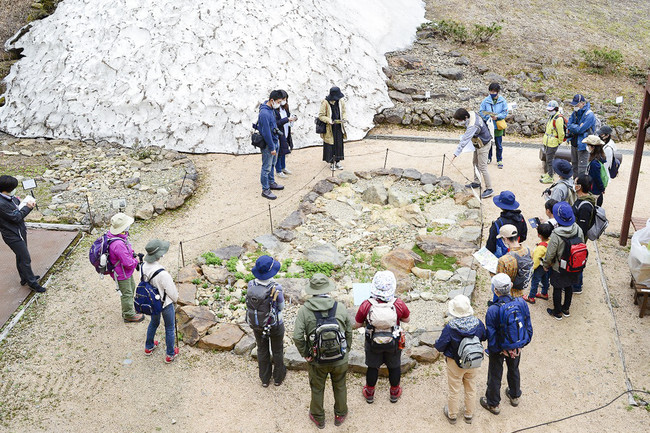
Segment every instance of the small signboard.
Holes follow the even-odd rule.
[[[359,306],[365,300],[370,298],[371,283],[353,283],[352,289],[353,291],[354,305]]]
[[[22,181],[22,185],[24,190],[28,190],[35,189],[37,185],[35,179],[27,179]]]

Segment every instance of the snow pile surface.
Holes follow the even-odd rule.
[[[361,139],[371,126],[374,114],[391,105],[382,68],[386,63],[384,52],[406,47],[414,40],[416,27],[424,20],[424,3],[420,0],[285,0],[270,3],[251,0],[64,0],[51,17],[33,24],[31,30],[22,37],[8,41],[6,48],[23,48],[23,58],[15,64],[7,78],[6,105],[0,108],[0,129],[17,136],[107,140],[128,146],[151,145],[191,152],[249,153],[254,151],[250,144],[251,123],[256,122],[258,107],[272,89],[281,88],[288,90],[290,107],[300,118],[293,130],[295,145],[299,147],[320,143],[312,122],[322,100],[331,86],[338,85],[346,95],[348,116],[348,139]]]

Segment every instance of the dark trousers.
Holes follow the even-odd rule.
[[[284,323],[271,328],[268,336],[263,336],[262,330],[254,330],[257,346],[257,355],[259,374],[262,383],[269,384],[272,375],[275,383],[281,383],[284,379],[286,375],[286,368],[284,364],[283,353],[283,342],[285,330]],[[271,356],[270,349],[272,352],[272,361]]]
[[[570,309],[572,299],[573,291],[573,286],[563,287],[559,287],[553,286],[553,297],[554,313],[557,315],[562,313],[563,311],[568,312]],[[562,294],[564,291],[564,303],[562,303]]]
[[[31,260],[26,241],[18,241],[7,244],[16,256],[16,265],[21,281],[27,283],[30,287],[37,282],[37,280],[31,268]]]
[[[507,375],[507,381],[511,397],[516,398],[521,397],[519,365],[521,355],[514,358],[507,357],[499,353],[491,353],[489,356],[487,387],[485,395],[489,406],[498,406],[501,400],[500,393],[501,383],[503,371],[503,365],[504,359],[508,370]]]
[[[327,376],[329,375],[331,379],[334,397],[334,413],[338,416],[344,416],[348,414],[347,397],[346,377],[348,369],[348,363],[346,362],[340,365],[320,364],[311,361],[308,366],[309,382],[311,390],[311,395],[310,412],[317,421],[321,422],[325,420],[324,401],[324,395]]]

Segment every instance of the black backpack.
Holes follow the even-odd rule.
[[[258,127],[257,123],[256,123],[252,125],[253,129],[255,129],[251,136],[251,145],[262,150],[266,148],[266,143],[263,137],[258,131]]]
[[[265,286],[252,282],[247,289],[246,300],[246,321],[253,330],[262,330],[264,335],[267,335],[270,329],[275,323],[277,319],[274,314],[273,303],[276,301],[279,294],[275,287],[276,283]]]
[[[314,311],[317,323],[315,331],[310,337],[314,361],[321,363],[329,363],[338,361],[344,358],[347,351],[347,344],[345,335],[342,331],[338,321],[335,316],[337,308],[337,302],[335,302],[332,308],[328,311],[326,316],[320,311]]]

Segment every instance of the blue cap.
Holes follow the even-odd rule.
[[[553,215],[557,222],[561,226],[571,226],[575,221],[575,216],[572,207],[567,202],[561,201],[563,202],[556,203],[553,207]]]
[[[580,94],[576,94],[573,99],[570,103],[572,106],[576,106],[578,104],[582,102],[586,102],[586,100],[584,96]]]

